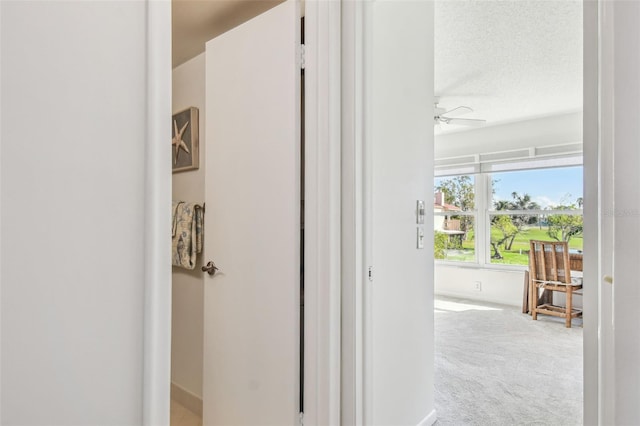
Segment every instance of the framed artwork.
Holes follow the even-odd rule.
[[[191,170],[199,169],[199,137],[198,114],[198,108],[191,107],[176,113],[172,115],[172,171],[177,172]]]

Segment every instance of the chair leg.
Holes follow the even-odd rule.
[[[522,313],[527,315],[530,311],[530,305],[529,301],[530,297],[530,291],[529,272],[525,271],[524,275],[523,300]]]
[[[538,289],[536,285],[537,284],[532,283],[531,287],[530,285],[531,291],[530,299],[531,307],[531,312],[532,318],[533,320],[537,320],[537,316],[538,296]]]
[[[567,288],[566,297],[566,317],[565,322],[566,328],[571,328],[572,318],[572,298],[573,292],[571,288]]]

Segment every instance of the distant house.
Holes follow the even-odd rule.
[[[464,231],[461,230],[459,219],[451,219],[451,215],[455,215],[455,212],[461,212],[462,210],[460,207],[445,203],[445,194],[441,191],[439,191],[434,194],[434,214],[434,230],[440,232],[450,235],[464,235]],[[436,214],[444,212],[452,212],[450,215],[446,214]]]

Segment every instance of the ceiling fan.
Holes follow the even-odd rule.
[[[434,119],[435,124],[445,123],[446,124],[467,126],[474,127],[480,127],[486,124],[486,120],[480,119],[458,118],[459,116],[474,112],[472,108],[465,106],[459,106],[449,110],[439,107],[437,102],[435,102]]]

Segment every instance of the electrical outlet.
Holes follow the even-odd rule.
[[[482,285],[480,281],[475,281],[474,284],[474,290],[477,291],[481,291],[482,289]]]

